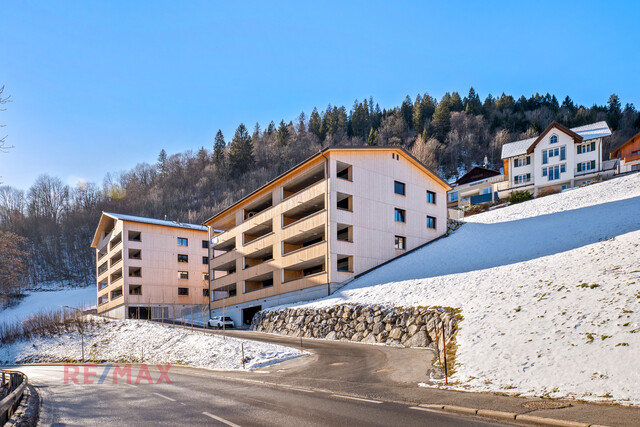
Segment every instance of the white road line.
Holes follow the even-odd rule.
[[[240,426],[234,423],[217,416],[207,412],[202,412],[202,414],[227,425],[233,427],[240,427]]]
[[[438,411],[431,409],[419,407],[411,406],[410,405],[409,409],[418,410],[426,412],[437,413]]]
[[[175,402],[176,400],[167,396],[157,393],[152,393],[154,394],[165,399],[170,401]]]
[[[371,403],[373,403],[380,404],[384,402],[380,401],[379,401],[361,398],[343,395],[332,394],[331,396],[341,398],[354,400],[366,402]]]
[[[288,385],[280,385],[280,387],[281,387],[293,390],[309,393],[314,393],[314,391],[312,390],[306,389]]]

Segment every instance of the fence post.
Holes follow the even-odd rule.
[[[242,359],[243,369],[245,369],[245,363],[244,346],[244,342],[241,343],[242,353]]]

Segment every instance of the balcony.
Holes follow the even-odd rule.
[[[210,267],[212,270],[217,269],[221,266],[233,262],[235,266],[235,260],[237,256],[237,252],[235,251],[226,252],[223,254],[219,255],[213,259],[210,263]]]
[[[123,296],[123,290],[121,285],[119,288],[113,290],[110,294],[110,300],[112,301]]]
[[[243,245],[245,246],[269,234],[273,233],[273,221],[274,220],[270,219],[249,229],[243,233]]]
[[[122,233],[118,233],[110,242],[109,245],[109,249],[110,251],[114,250],[115,247],[122,242]]]
[[[324,194],[320,194],[305,202],[299,201],[297,205],[289,209],[282,214],[282,228],[286,228],[293,225],[318,213],[325,209],[325,198]]]
[[[270,193],[264,196],[257,200],[245,206],[243,210],[243,216],[244,222],[252,218],[265,211],[273,206],[273,201],[272,194]]]
[[[288,253],[282,257],[281,264],[283,268],[289,268],[312,259],[325,258],[327,250],[327,242],[323,240],[318,242],[294,251]]]
[[[249,280],[245,280],[244,285],[243,293],[248,293],[258,291],[262,289],[269,288],[273,286],[273,272],[269,272],[258,276],[253,277]]]
[[[321,256],[316,258],[300,262],[283,269],[283,283],[291,282],[299,279],[317,275],[326,272],[325,257]]]
[[[254,252],[244,257],[244,269],[246,269],[257,266],[269,261],[273,260],[273,247],[272,245]]]
[[[110,281],[109,279],[110,284],[113,284],[119,280],[123,278],[122,268],[119,269],[110,275]]]
[[[97,289],[98,287],[98,292],[104,289],[110,285],[106,279],[105,280],[99,283],[98,282]]]
[[[105,273],[108,269],[109,268],[108,263],[106,260],[105,262],[98,267],[98,277]]]
[[[325,241],[325,225],[323,224],[307,230],[301,231],[294,236],[283,240],[282,245],[282,254],[286,255],[299,250],[316,244]]]
[[[109,261],[110,268],[114,267],[117,264],[122,261],[122,249],[115,254],[115,255],[110,258],[110,263]]]
[[[213,293],[211,296],[211,300],[212,302],[237,296],[237,285],[234,283],[232,284],[213,289]]]
[[[324,167],[324,162],[308,171],[292,179],[282,187],[283,196],[283,200],[289,199],[291,197],[296,195],[313,186],[319,182],[325,180]]]
[[[98,306],[101,306],[108,303],[109,301],[108,294],[101,296],[98,299]]]

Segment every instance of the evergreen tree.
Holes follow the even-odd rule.
[[[283,120],[281,120],[277,132],[277,140],[280,145],[283,146],[287,144],[289,136],[289,131],[288,127]]]
[[[266,133],[269,135],[273,134],[273,133],[276,129],[275,123],[272,121],[271,121],[268,126],[266,130]]]
[[[468,96],[464,99],[465,108],[465,112],[468,114],[477,115],[482,113],[482,105],[479,97],[476,93],[473,87],[471,87]]]
[[[214,141],[213,154],[213,159],[214,163],[217,167],[221,167],[224,163],[225,159],[225,151],[226,143],[222,131],[219,129],[216,134]]]
[[[298,122],[297,129],[298,134],[302,134],[306,133],[306,116],[304,112],[301,112],[298,118]]]
[[[622,115],[621,107],[621,103],[618,95],[614,93],[609,97],[607,115],[608,123],[614,131],[618,128],[619,122]]]
[[[406,124],[413,128],[413,107],[411,99],[408,94],[402,103],[400,107],[400,113]]]
[[[167,161],[168,157],[166,151],[162,149],[158,157],[157,169],[160,175],[163,177],[166,175],[167,171]]]
[[[229,165],[231,169],[231,174],[236,177],[241,175],[250,170],[254,162],[253,153],[253,143],[244,124],[240,124],[237,129],[231,142],[229,148]]]
[[[367,145],[372,146],[376,145],[376,139],[379,133],[372,128],[371,128],[369,133],[367,141]]]
[[[322,136],[322,119],[319,114],[317,108],[314,107],[309,119],[309,132],[316,136],[321,142],[324,138]]]
[[[450,110],[446,104],[441,103],[437,106],[432,118],[431,125],[431,135],[434,135],[440,142],[444,141],[449,131],[451,126],[450,121]]]
[[[462,100],[458,92],[454,91],[451,95],[449,109],[452,112],[457,112],[465,110],[463,105]]]

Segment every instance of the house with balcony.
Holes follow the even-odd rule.
[[[499,192],[505,189],[507,185],[504,175],[500,172],[486,167],[475,166],[468,172],[462,176],[451,185],[452,189],[448,192],[447,199],[448,208],[462,208],[477,204],[495,201],[499,200]]]
[[[620,146],[610,153],[610,159],[618,161],[618,173],[625,173],[629,172],[640,171],[640,133],[638,133]]]
[[[582,185],[613,174],[615,169],[616,161],[604,160],[602,155],[603,139],[612,134],[606,122],[602,121],[570,129],[556,122],[549,125],[539,136],[506,144],[502,148],[503,169],[508,186],[506,191],[500,194],[501,198],[513,191],[527,190],[535,195],[544,188],[564,189]]]
[[[255,313],[267,307],[325,297],[359,274],[445,234],[447,230],[447,211],[446,194],[450,186],[401,147],[346,147],[325,149],[213,216],[203,223],[209,227],[211,288],[210,293],[210,316],[223,315],[232,317],[236,324],[249,324]]]
[[[158,319],[175,318],[190,314],[192,310],[197,313],[208,309],[209,293],[208,263],[209,259],[208,230],[206,226],[103,212],[91,245],[96,251],[97,313],[109,317],[122,319],[129,318]]]

